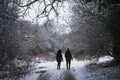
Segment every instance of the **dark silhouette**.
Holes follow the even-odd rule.
[[[60,69],[61,63],[62,59],[63,61],[62,55],[62,51],[60,50],[59,49],[56,55],[57,65],[57,69]]]
[[[66,52],[65,52],[66,64],[67,70],[70,69],[71,62],[72,58],[72,55],[69,48],[68,48]]]

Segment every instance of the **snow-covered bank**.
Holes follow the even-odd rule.
[[[100,57],[99,59],[99,63],[100,63],[113,60],[113,57],[109,56],[103,56],[105,57]]]

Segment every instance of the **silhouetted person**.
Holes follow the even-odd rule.
[[[72,57],[72,55],[69,48],[68,48],[66,52],[65,52],[66,64],[67,69],[71,69],[70,68]]]
[[[62,59],[63,61],[62,55],[62,51],[60,50],[58,50],[56,55],[57,65],[57,69],[60,69],[61,63]]]

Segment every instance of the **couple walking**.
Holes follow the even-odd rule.
[[[69,47],[65,53],[66,63],[67,70],[70,69],[70,68],[72,57]],[[63,61],[62,55],[62,51],[60,50],[59,49],[56,55],[57,65],[57,69],[60,69],[61,63],[62,59]]]

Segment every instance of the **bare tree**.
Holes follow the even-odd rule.
[[[58,11],[62,3],[63,2],[66,0],[27,0],[23,1],[25,0],[20,0],[20,4],[19,4],[15,2],[16,4],[17,5],[21,8],[22,12],[22,16],[27,16],[25,15],[29,14],[29,10],[32,8],[33,8],[34,5],[36,5],[36,9],[37,7],[35,14],[36,12],[36,15],[34,19],[37,19],[43,17],[47,17],[49,19],[50,12],[51,13],[55,13],[55,16],[58,16],[59,15]]]
[[[83,0],[70,0],[73,2],[70,4],[74,3],[74,4],[70,6],[72,11],[73,11],[72,21],[71,22],[72,24],[70,25],[72,29],[73,38],[71,37],[72,42],[71,43],[77,41],[75,42],[79,44],[79,46],[78,44],[76,48],[74,47],[76,50],[77,48],[76,55],[78,54],[82,55],[78,52],[83,49],[84,49],[84,55],[89,55],[98,57],[99,56],[105,55],[105,52],[102,52],[101,54],[101,48],[103,48],[104,47],[107,51],[106,47],[109,48],[110,48],[111,40],[110,33],[106,26],[107,26],[106,22],[103,15],[106,9],[102,11],[98,9],[99,5],[97,4],[101,2],[98,1],[97,3],[93,1],[87,2]],[[101,8],[102,10],[102,7]],[[80,48],[82,49],[79,49]]]

